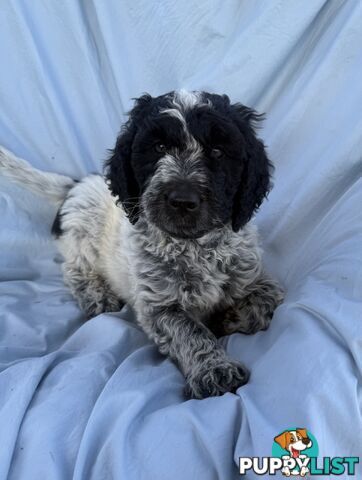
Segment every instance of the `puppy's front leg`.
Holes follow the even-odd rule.
[[[225,352],[218,344],[216,338],[207,327],[195,320],[176,305],[167,307],[158,307],[147,305],[138,305],[137,312],[138,321],[148,335],[157,345],[162,354],[170,356],[177,364],[185,376],[187,385],[186,391],[191,397],[200,399],[205,397],[222,395],[226,392],[235,392],[237,388],[246,383],[249,375],[245,367],[239,363],[228,359]]]

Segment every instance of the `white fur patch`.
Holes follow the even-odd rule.
[[[166,114],[178,119],[182,124],[184,129],[186,130],[186,122],[183,113],[177,108],[171,108],[167,109],[164,109],[159,112],[162,114]]]
[[[175,108],[170,108],[164,109],[159,112],[162,114],[166,114],[178,119],[181,123],[186,134],[188,139],[187,149],[197,151],[199,154],[202,150],[202,148],[188,130],[185,115],[186,110],[191,109],[197,105],[201,105],[200,96],[200,92],[190,92],[184,89],[175,92],[172,102]]]
[[[184,110],[193,108],[194,107],[199,103],[200,103],[200,93],[195,91],[188,91],[184,89],[180,89],[180,90],[175,92],[175,96],[173,102],[173,103],[177,104],[180,108]]]
[[[175,92],[174,97],[172,101],[174,108],[163,109],[160,113],[168,114],[173,117],[178,119],[182,124],[186,131],[185,111],[193,108],[200,103],[200,93],[188,91],[184,89],[180,90]]]

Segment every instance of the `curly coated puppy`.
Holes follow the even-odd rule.
[[[248,381],[249,373],[243,365],[228,358],[217,340],[217,336],[234,332],[252,333],[267,328],[275,309],[283,297],[281,287],[263,271],[256,227],[249,222],[269,190],[271,167],[263,143],[256,137],[254,127],[259,117],[254,110],[239,104],[231,104],[228,96],[180,90],[154,98],[147,94],[137,100],[105,166],[105,176],[89,175],[78,182],[58,174],[41,172],[4,149],[0,149],[0,173],[59,203],[59,209],[52,230],[59,248],[64,257],[63,269],[65,281],[82,308],[90,317],[106,311],[118,311],[122,302],[127,302],[134,308],[138,322],[162,353],[171,356],[186,377],[187,392],[196,399],[236,390]]]

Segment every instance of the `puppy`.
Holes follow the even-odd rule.
[[[311,447],[312,445],[312,440],[308,436],[306,429],[297,429],[293,430],[286,431],[282,433],[274,439],[281,447],[289,452],[289,455],[283,456],[282,459],[297,458],[304,459],[308,456],[301,454],[302,451]],[[303,466],[300,471],[298,470],[292,470],[288,467],[283,468],[282,472],[285,476],[296,475],[305,476],[309,471],[308,467]]]
[[[269,190],[271,167],[262,142],[256,137],[254,127],[259,118],[255,111],[240,104],[231,104],[228,97],[204,92],[187,92],[182,89],[154,98],[146,94],[137,99],[105,166],[105,176],[90,175],[77,182],[67,177],[34,169],[3,148],[0,152],[0,173],[58,203],[59,209],[52,230],[64,259],[63,267],[64,279],[81,307],[89,317],[108,311],[118,311],[123,301],[134,307],[138,323],[156,344],[161,352],[175,361],[185,376],[188,394],[195,398],[221,395],[226,392],[233,392],[248,381],[248,371],[242,364],[229,359],[217,341],[217,336],[235,332],[252,333],[268,327],[274,310],[283,298],[281,287],[263,271],[256,227],[249,222]]]

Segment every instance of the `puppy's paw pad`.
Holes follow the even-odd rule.
[[[211,365],[207,364],[200,369],[200,371],[195,372],[187,378],[186,394],[192,398],[199,399],[206,398],[212,396],[220,396],[227,392],[235,393],[238,388],[247,383],[250,375],[247,369],[241,364],[236,362],[224,360],[224,361]]]

